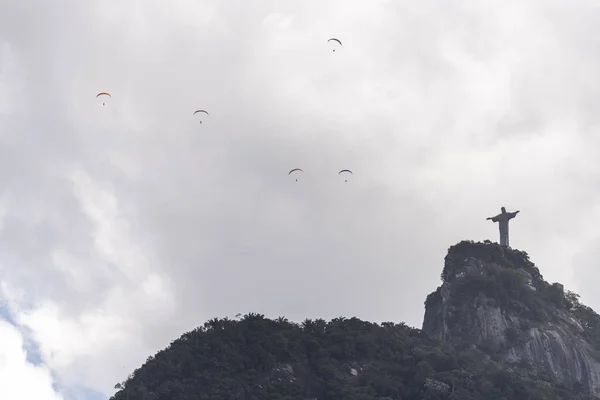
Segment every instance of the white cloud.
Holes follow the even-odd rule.
[[[23,340],[21,334],[18,329],[4,320],[0,319],[0,360],[0,398],[6,399],[23,400],[35,399],[44,400],[63,400],[63,397],[55,391],[53,384],[53,378],[49,369],[42,365],[34,365],[28,362]]]

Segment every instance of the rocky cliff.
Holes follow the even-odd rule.
[[[600,358],[598,354],[600,334],[599,316],[589,308],[580,304],[575,293],[565,292],[561,284],[548,284],[525,252],[502,247],[492,242],[477,243],[464,241],[450,248],[446,257],[442,276],[443,284],[428,296],[422,330],[433,337],[457,345],[467,345],[482,350],[496,361],[516,365],[527,363],[545,370],[550,380],[580,392],[588,393],[591,398],[600,398]]]

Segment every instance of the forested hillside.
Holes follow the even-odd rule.
[[[337,400],[420,400],[424,399],[483,400],[584,399],[572,390],[552,384],[543,371],[525,362],[507,368],[476,348],[453,347],[426,337],[420,330],[401,324],[388,323],[376,324],[357,319],[307,320],[298,325],[283,318],[272,320],[258,314],[249,314],[239,320],[215,319],[208,321],[204,326],[186,334],[152,357],[125,382],[116,386],[120,389],[111,400],[204,400],[239,399],[298,400],[302,399]]]

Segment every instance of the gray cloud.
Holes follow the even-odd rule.
[[[474,0],[455,7],[439,2],[290,2],[257,1],[250,6],[229,0],[213,5],[181,0],[173,3],[82,2],[4,2],[0,9],[0,86],[12,101],[0,109],[0,178],[3,208],[0,267],[4,292],[16,321],[30,328],[42,358],[65,387],[85,386],[109,394],[113,385],[174,338],[211,317],[252,311],[299,320],[309,317],[356,316],[374,321],[401,320],[420,327],[425,296],[437,286],[447,247],[463,239],[497,239],[497,226],[484,220],[502,206],[523,211],[512,223],[512,246],[528,251],[547,279],[558,280],[581,292],[584,302],[599,307],[593,287],[596,241],[598,93],[595,11],[586,2],[534,1],[484,6]],[[94,96],[100,90],[114,94],[108,107],[100,107]],[[202,126],[191,115],[197,107],[212,113]],[[345,44],[334,54],[325,41],[335,35]],[[306,170],[297,183],[285,174],[296,166]],[[347,184],[336,175],[344,167],[356,172]]]

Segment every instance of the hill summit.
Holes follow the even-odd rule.
[[[356,318],[308,319],[300,323],[290,322],[284,316],[274,320],[252,312],[237,320],[215,318],[174,341],[165,349],[152,356],[124,382],[116,385],[118,391],[110,400],[218,400],[224,399],[255,400],[534,400],[586,400],[599,398],[600,378],[600,315],[580,303],[576,294],[564,291],[562,285],[547,283],[526,253],[489,242],[479,243],[464,241],[449,248],[442,274],[442,285],[426,298],[423,329],[412,328],[402,323],[370,323]]]
[[[427,298],[423,330],[432,337],[455,344],[468,344],[481,349],[495,359],[508,363],[526,362],[543,368],[553,382],[580,389],[590,393],[600,394],[600,365],[598,354],[600,347],[600,332],[599,317],[592,309],[581,304],[576,293],[564,291],[563,285],[547,283],[526,253],[499,246],[490,242],[479,243],[463,242],[449,249],[442,275],[443,284]]]

